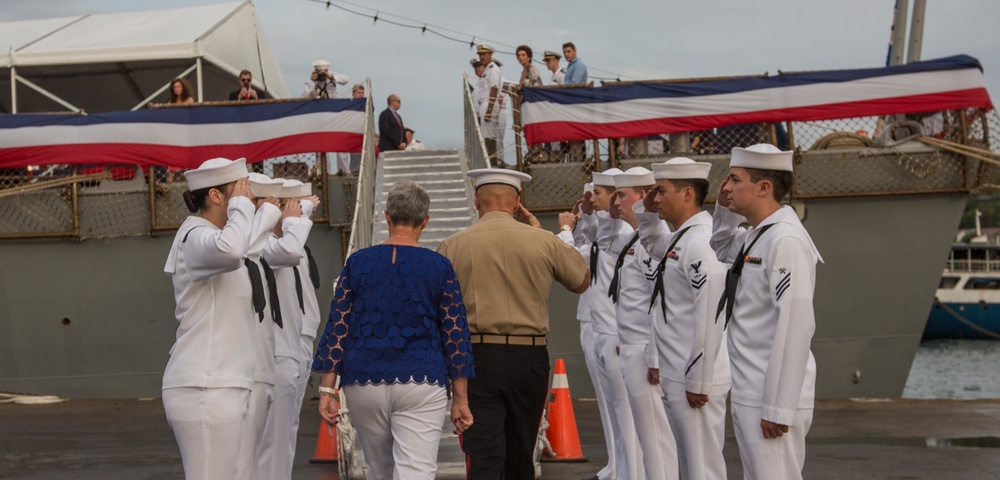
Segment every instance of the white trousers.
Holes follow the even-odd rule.
[[[446,413],[447,397],[446,388],[425,384],[390,384],[386,385],[350,385],[343,388],[352,422],[364,455],[368,480],[417,480],[422,479],[433,480],[437,469],[437,455]]]
[[[239,449],[248,410],[250,390],[239,388],[210,388],[183,387],[163,389],[162,397],[167,420],[174,433],[181,454],[186,480],[209,480],[237,478]]]
[[[661,376],[661,387],[665,397],[666,410],[677,445],[681,478],[688,480],[726,480],[727,476],[724,455],[726,401],[730,384],[715,386],[710,394],[708,403],[700,408],[692,408],[687,401],[684,383],[663,380]]]
[[[276,362],[273,401],[264,429],[263,435],[259,449],[256,480],[290,480],[293,466],[301,401],[298,396],[301,361],[290,357],[275,357]]]
[[[647,359],[648,345],[620,345],[621,371],[628,393],[628,397],[636,433],[642,452],[642,461],[647,479],[675,480],[679,478],[677,446],[664,408],[663,395],[659,386],[648,382],[648,364]]]
[[[644,478],[640,452],[628,396],[627,388],[621,373],[620,358],[617,351],[618,341],[618,334],[607,334],[594,331],[595,355],[600,375],[601,388],[609,411],[616,453],[616,479],[640,480]]]
[[[265,425],[274,397],[274,386],[263,382],[255,382],[250,393],[248,410],[240,445],[238,465],[240,475],[236,478],[250,480],[254,478],[257,467],[259,450],[264,432]]]
[[[596,475],[599,480],[616,480],[615,450],[614,435],[607,403],[601,388],[600,374],[594,346],[594,335],[592,324],[589,320],[580,322],[581,347],[583,351],[588,372],[594,388],[599,410],[608,458],[608,462]]]
[[[813,409],[801,409],[797,410],[787,433],[776,439],[765,439],[760,426],[761,418],[761,408],[731,403],[733,424],[743,466],[745,480],[801,480],[806,456],[805,439],[811,425],[813,416]]]

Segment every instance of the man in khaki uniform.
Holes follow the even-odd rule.
[[[465,303],[476,364],[476,377],[468,381],[469,408],[477,421],[461,435],[462,447],[467,459],[468,479],[534,478],[533,450],[548,391],[549,361],[546,336],[549,330],[547,301],[553,279],[575,294],[585,292],[590,283],[589,270],[580,253],[553,234],[542,229],[537,219],[519,203],[520,182],[531,180],[531,176],[517,171],[482,169],[466,173],[476,182],[475,205],[480,215],[479,222],[441,242],[438,252],[450,259],[457,273]]]

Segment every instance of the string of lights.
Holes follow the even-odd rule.
[[[472,49],[476,47],[477,43],[488,43],[494,46],[506,47],[507,50],[496,49],[495,53],[515,55],[516,46],[483,37],[462,32],[449,28],[371,8],[363,5],[341,0],[306,0],[315,3],[325,5],[326,9],[334,8],[361,17],[371,19],[374,25],[381,22],[400,27],[418,31],[423,35],[429,33],[444,39],[465,45]],[[635,80],[635,79],[615,72],[588,65],[588,70],[602,72],[612,76],[606,77],[590,75],[590,77],[598,80],[607,81]],[[367,13],[358,10],[366,10],[374,13]],[[535,63],[542,64],[544,63],[535,59]]]

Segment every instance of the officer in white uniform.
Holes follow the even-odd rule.
[[[494,48],[488,45],[479,45],[477,51],[481,62],[486,66],[481,80],[483,100],[480,106],[480,125],[488,153],[495,166],[504,166],[503,141],[506,126],[506,118],[504,110],[506,96],[503,90],[504,81],[500,69],[501,63],[493,58]]]
[[[633,167],[614,177],[616,189],[608,217],[599,217],[598,240],[602,253],[616,260],[612,281],[606,294],[614,301],[620,352],[620,368],[628,393],[628,398],[641,451],[641,457],[647,479],[675,479],[679,478],[677,448],[666,414],[659,382],[659,363],[655,345],[651,345],[652,333],[652,317],[648,307],[653,288],[654,264],[639,241],[633,205],[641,202],[647,192],[654,186],[653,172],[643,167]]]
[[[543,59],[549,71],[553,73],[550,81],[550,85],[564,85],[565,69],[559,67],[559,62],[563,56],[556,52],[546,50],[543,55]]]
[[[336,85],[346,85],[349,81],[348,76],[335,72],[329,72],[330,62],[323,60],[317,60],[312,63],[314,71],[306,82],[300,97],[313,99],[320,98],[336,98]]]
[[[615,479],[616,466],[614,436],[606,400],[601,389],[600,375],[594,350],[594,336],[591,319],[589,295],[596,290],[589,289],[579,297],[576,317],[580,324],[580,341],[588,371],[597,399],[604,437],[604,441],[608,456],[608,463],[595,475],[600,480]],[[582,229],[575,229],[576,223],[576,214],[572,212],[564,212],[559,215],[559,219],[561,230],[558,235],[564,242],[577,248],[584,260],[590,264],[590,253],[593,242],[587,242],[581,233]],[[593,183],[586,183],[581,200],[588,195],[593,195],[594,189]]]
[[[266,261],[261,260],[261,252],[269,239],[271,230],[278,222],[283,213],[276,205],[280,184],[259,173],[251,173],[249,178],[251,191],[258,206],[253,222],[250,246],[247,253],[248,267],[256,269],[263,278],[265,301],[265,308],[258,312],[258,321],[253,326],[255,366],[254,383],[251,393],[248,412],[240,447],[239,462],[240,472],[238,478],[245,479],[252,479],[257,465],[257,450],[263,434],[265,422],[270,411],[274,393],[274,325],[281,325],[281,317],[277,307],[278,301],[273,280],[273,275]]]
[[[273,231],[269,242],[262,254],[273,268],[284,326],[276,331],[274,358],[276,369],[275,400],[265,430],[257,472],[258,480],[290,479],[292,471],[304,386],[308,379],[308,362],[303,359],[302,331],[306,312],[318,311],[318,305],[310,308],[309,297],[315,305],[315,295],[307,271],[299,266],[307,258],[305,244],[313,223],[309,218],[319,200],[311,195],[311,185],[297,180],[283,180],[277,196],[287,205],[298,207],[299,215],[286,217]]]
[[[792,207],[779,204],[792,187],[793,151],[782,152],[770,144],[758,144],[749,148],[733,148],[729,174],[721,187],[713,221],[712,247],[721,261],[734,263],[727,276],[727,291],[720,306],[720,322],[728,323],[728,344],[732,370],[732,416],[746,479],[750,480],[801,479],[805,458],[805,439],[813,418],[816,368],[810,345],[815,329],[813,301],[816,262],[823,260]],[[750,228],[739,228],[744,221]]]
[[[726,266],[717,260],[709,242],[712,232],[712,216],[702,209],[709,187],[708,179],[712,164],[684,158],[676,158],[651,165],[657,186],[646,196],[646,208],[637,202],[634,207],[641,241],[652,259],[656,270],[653,293],[649,305],[653,314],[656,347],[659,357],[660,384],[666,401],[666,411],[677,445],[681,478],[693,480],[726,480],[726,468],[724,456],[726,401],[730,385],[729,357],[724,342],[723,323],[715,321],[718,302],[724,288]],[[673,234],[669,232],[663,220],[673,226]]]
[[[580,222],[577,228],[584,244],[591,244],[590,268],[592,273],[590,303],[591,325],[593,330],[594,354],[599,372],[600,388],[607,406],[615,450],[616,479],[642,479],[644,471],[626,386],[621,371],[618,349],[619,343],[614,304],[606,294],[612,278],[616,259],[601,251],[597,243],[598,216],[607,216],[611,198],[614,194],[614,177],[623,172],[619,169],[614,168],[593,173],[594,193],[581,204]]]
[[[163,270],[172,278],[176,304],[175,317],[180,323],[164,374],[162,398],[167,419],[178,443],[187,479],[238,478],[238,456],[254,376],[253,331],[258,319],[254,311],[263,299],[263,292],[252,286],[245,260],[250,243],[255,208],[252,201],[245,161],[218,158],[204,162],[198,169],[185,172],[189,190],[184,195],[187,206],[195,215],[189,216],[178,230]]]

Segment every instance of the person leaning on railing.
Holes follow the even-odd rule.
[[[315,355],[313,371],[322,372],[319,413],[330,424],[336,423],[338,415],[333,388],[339,375],[363,453],[369,478],[433,479],[437,468],[437,454],[450,386],[453,402],[451,418],[459,435],[473,424],[466,392],[468,379],[474,376],[473,358],[463,300],[456,273],[446,257],[418,245],[419,236],[428,223],[429,197],[423,189],[412,182],[398,182],[389,192],[385,214],[390,237],[382,244],[360,250],[349,257],[338,280],[326,328]]]

